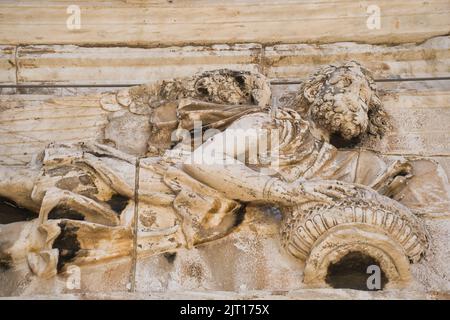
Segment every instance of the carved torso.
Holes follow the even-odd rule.
[[[262,128],[259,140],[266,148],[259,148],[258,156],[255,163],[254,159],[246,159],[249,165],[258,170],[266,170],[271,175],[277,176],[288,182],[294,181],[300,178],[309,179],[332,179],[349,182],[357,182],[363,184],[370,184],[385,168],[385,164],[371,151],[339,150],[329,143],[317,139],[311,134],[309,122],[303,119],[299,113],[291,109],[278,109],[271,113],[257,113],[242,117],[243,121],[250,121],[254,127]],[[358,160],[362,152],[367,157],[373,158],[373,167],[358,168]],[[239,129],[239,125],[232,128]],[[266,144],[265,139],[270,140]]]

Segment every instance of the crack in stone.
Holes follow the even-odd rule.
[[[129,292],[135,292],[136,288],[136,279],[137,257],[137,245],[138,227],[139,193],[139,181],[140,163],[141,157],[137,157],[135,165],[135,180],[134,201],[135,205],[134,205],[133,228],[133,242],[132,259],[132,263],[130,277],[130,283]]]

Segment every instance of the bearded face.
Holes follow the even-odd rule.
[[[359,64],[351,62],[337,67],[331,66],[322,70],[306,84],[304,94],[305,98],[309,101],[309,115],[320,128],[332,134],[338,134],[348,140],[359,136],[368,130],[369,122],[369,112],[370,104],[374,90],[373,81],[363,71]]]

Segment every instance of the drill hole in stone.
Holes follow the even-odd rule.
[[[335,263],[332,263],[328,266],[327,275],[325,279],[326,283],[333,288],[362,290],[367,291],[372,291],[375,289],[369,289],[367,283],[368,278],[373,274],[367,272],[368,267],[372,265],[381,266],[378,261],[372,257],[364,253],[355,251],[356,252],[350,252]],[[381,267],[380,267],[381,291],[389,281]]]

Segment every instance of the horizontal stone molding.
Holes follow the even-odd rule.
[[[387,80],[442,78],[450,78],[450,36],[444,36],[430,39],[420,44],[405,44],[393,46],[350,43],[337,43],[320,45],[300,44],[288,44],[267,46],[257,43],[245,44],[173,47],[157,48],[107,47],[84,47],[73,45],[52,45],[0,46],[0,85],[5,86],[91,86],[116,86],[146,83],[177,77],[185,77],[202,71],[224,68],[251,71],[258,71],[266,75],[273,83],[298,82],[305,79],[321,65],[347,60],[356,60],[373,71],[374,79]]]
[[[381,28],[367,28],[368,6],[374,3],[370,1],[297,1],[285,0],[276,2],[247,0],[231,1],[151,1],[85,1],[77,2],[80,8],[81,16],[80,29],[68,29],[66,23],[68,18],[67,7],[73,3],[65,1],[46,0],[37,2],[33,1],[8,1],[1,2],[0,9],[2,19],[0,31],[0,44],[57,44],[150,46],[250,42],[257,42],[265,44],[283,43],[326,43],[344,41],[353,41],[371,43],[390,43],[420,42],[430,37],[449,33],[448,18],[450,4],[445,0],[431,0],[426,2],[417,0],[402,0],[398,1],[380,0],[375,3],[380,7]]]

